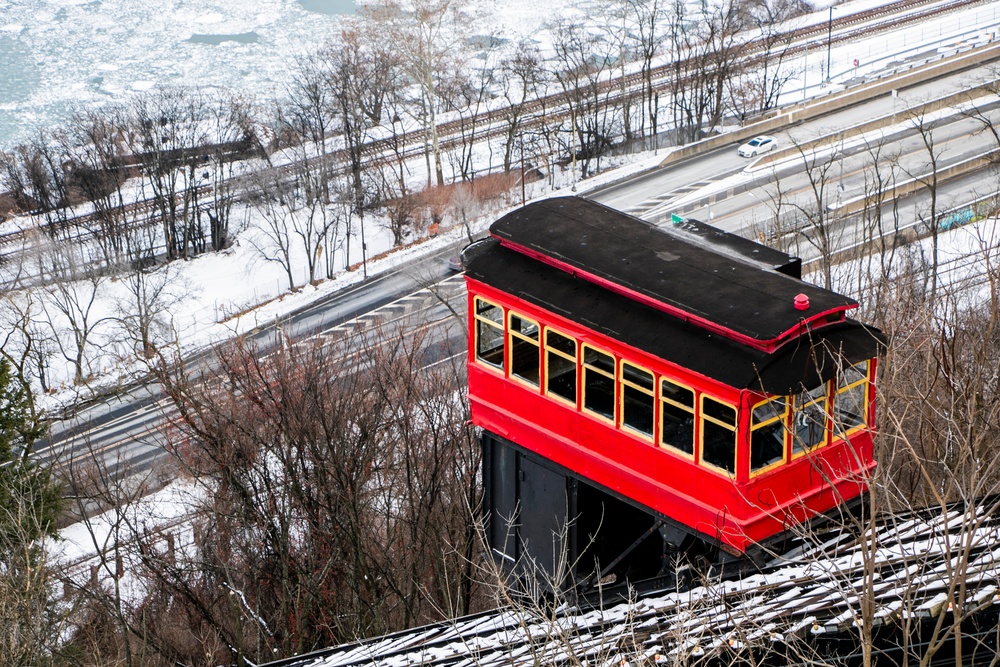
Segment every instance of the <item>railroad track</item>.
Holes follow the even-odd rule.
[[[850,41],[859,37],[920,21],[961,8],[982,4],[987,0],[953,0],[942,3],[937,0],[918,2],[911,0],[898,0],[882,6],[834,19],[832,26],[836,33],[831,38],[832,43]],[[793,30],[778,43],[787,46],[785,57],[800,54],[808,48],[806,44],[795,44],[816,37],[826,37],[829,25],[822,23]],[[536,119],[549,108],[549,119],[561,117],[558,110],[566,105],[566,92],[557,92],[525,103],[525,121]],[[653,67],[649,74],[657,91],[663,92],[674,79],[674,73],[678,68],[674,62]],[[751,66],[769,55],[758,41],[739,45],[745,63]],[[496,109],[477,116],[477,124],[485,123],[490,126],[504,121],[507,109]],[[624,75],[626,94],[634,94],[644,81],[645,73],[638,71]],[[453,135],[463,130],[468,118],[444,122],[438,126],[439,133]],[[622,88],[622,77],[612,77],[600,84],[601,92],[616,91]],[[406,134],[407,141],[424,138],[421,132]],[[919,5],[932,5],[919,11],[913,11]],[[687,71],[688,67],[682,64],[680,71]],[[610,97],[610,101],[619,101],[619,97]],[[843,30],[855,26],[851,31]],[[883,19],[874,24],[869,22]],[[899,12],[909,12],[898,16]]]
[[[835,529],[800,539],[798,545],[750,577],[712,581],[683,592],[654,593],[604,608],[582,608],[566,605],[548,613],[528,606],[509,607],[443,622],[272,663],[272,667],[333,667],[413,665],[499,667],[546,664],[637,665],[694,663],[735,664],[768,658],[780,665],[790,660],[821,665],[830,644],[858,638],[861,626],[871,633],[877,654],[899,650],[899,628],[948,631],[956,613],[971,627],[978,619],[995,634],[996,605],[1000,607],[1000,524],[996,497],[978,503],[887,516],[861,538]],[[871,616],[862,620],[860,611],[864,601],[872,601]],[[987,659],[994,655],[995,639],[981,647]]]
[[[987,0],[953,0],[942,3],[937,0],[921,2],[899,0],[885,5],[835,19],[832,23],[831,43],[849,42],[859,37],[926,20],[932,17],[966,7],[984,4]],[[565,92],[556,92],[525,103],[522,124],[529,127],[544,120],[563,120],[569,117]],[[822,23],[793,30],[777,41],[786,58],[805,52],[811,44],[803,43],[812,38],[826,37],[829,25]],[[507,109],[501,108],[478,115],[475,121],[478,127],[477,136],[489,138],[503,133]],[[668,63],[651,68],[649,75],[657,92],[666,92],[675,81],[675,71],[688,71],[689,67],[683,63],[679,69],[676,63]],[[770,55],[758,40],[739,45],[744,66],[752,67]],[[599,91],[607,94],[606,101],[611,104],[622,101],[622,78],[613,76],[599,84]],[[626,74],[624,95],[631,96],[641,90],[646,74],[638,71]],[[439,124],[439,133],[451,136],[462,133],[471,119],[458,119]],[[423,134],[416,132],[406,135],[407,141],[414,137],[422,140]],[[931,5],[919,11],[913,9],[922,5]]]

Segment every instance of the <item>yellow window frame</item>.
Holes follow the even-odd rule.
[[[791,396],[778,396],[765,399],[752,405],[750,409],[750,434],[747,441],[748,453],[748,464],[749,476],[752,478],[770,471],[787,463],[789,459],[789,449],[790,451],[788,421],[791,410]],[[782,459],[754,470],[752,464],[753,432],[775,423],[781,422],[783,429]],[[780,413],[759,423],[754,423],[754,415],[759,407],[777,401],[784,402],[784,410]]]
[[[865,385],[862,408],[862,424],[851,427],[841,433],[836,431],[837,427],[837,420],[833,419],[832,428],[833,432],[832,437],[836,439],[845,439],[854,433],[869,428],[869,415],[871,391],[871,382],[870,378],[872,365],[870,359],[850,366],[857,367],[864,364],[866,368],[863,378],[844,386],[836,385],[836,390],[833,394],[833,402],[831,414],[836,414],[838,400],[840,396],[860,386]]]
[[[606,357],[610,357],[614,368],[617,370],[616,358],[614,354],[583,342],[580,351],[580,384],[583,385],[579,388],[581,412],[615,426],[617,413],[617,379],[616,374],[611,374],[586,362],[587,350],[592,350]],[[608,417],[587,407],[587,371],[597,373],[612,380],[612,418]]]
[[[665,403],[689,413],[692,418],[692,450],[690,454],[680,450],[667,443],[663,442],[662,435],[665,429],[664,422],[664,410],[660,407],[658,420],[659,430],[657,444],[659,448],[693,462],[697,459],[699,437],[695,439],[696,429],[700,429],[700,423],[697,418],[698,395],[694,388],[677,381],[675,379],[661,376],[657,384],[658,398],[661,403]],[[666,397],[662,390],[664,381],[690,391],[692,396],[692,406],[687,406]]]
[[[620,407],[617,411],[617,422],[620,429],[643,440],[651,443],[655,441],[657,417],[656,393],[657,377],[651,370],[632,362],[621,359],[618,365],[618,374],[619,380],[616,393],[618,403]],[[625,390],[627,386],[648,396],[653,415],[651,427],[651,433],[647,434],[624,423]],[[625,372],[625,365],[649,375],[651,387],[647,389],[626,379]]]
[[[824,381],[825,391],[822,399],[823,403],[824,427],[822,441],[814,445],[804,446],[798,451],[796,451],[797,426],[794,422],[795,416],[798,412],[799,406],[799,397],[803,394],[810,393],[805,391],[791,396],[789,433],[791,438],[790,447],[790,460],[794,461],[817,450],[827,446],[832,443],[831,381]],[[807,405],[816,403],[815,399],[810,401]]]
[[[502,322],[506,322],[504,307],[480,296],[474,296],[473,301],[474,333],[474,360],[485,367],[502,373],[506,372],[506,362],[507,350],[505,326],[499,325],[494,321],[480,314],[479,304],[482,303],[500,310]],[[504,341],[504,351],[503,362],[499,365],[491,362],[480,356],[480,331],[479,322],[494,329],[499,330],[500,339]]]
[[[580,403],[582,393],[580,383],[580,368],[579,353],[581,345],[575,338],[557,329],[546,326],[541,335],[543,350],[543,365],[544,383],[543,390],[544,394],[567,405],[577,407]],[[576,375],[576,400],[572,401],[562,396],[551,392],[549,388],[549,357],[550,353],[573,363]],[[571,356],[563,351],[550,346],[548,342],[548,332],[552,332],[573,342],[575,354]]]
[[[505,353],[507,357],[506,365],[508,370],[508,376],[515,381],[537,390],[540,389],[542,369],[541,352],[541,339],[542,329],[539,322],[509,309],[506,318],[507,342]],[[514,372],[514,362],[513,358],[515,343],[515,338],[534,346],[537,358],[539,379],[537,383],[517,375]],[[515,317],[523,321],[534,324],[538,338],[534,339],[514,329],[512,321]]]
[[[736,478],[738,470],[738,445],[737,441],[739,414],[736,406],[715,396],[701,393],[698,400],[699,411],[698,416],[698,445],[698,463],[712,471],[723,474],[730,478]],[[729,430],[732,434],[733,440],[733,473],[727,470],[704,460],[704,427],[706,421]],[[705,403],[706,399],[727,407],[733,411],[733,424],[728,424],[714,417],[707,415],[705,411]]]

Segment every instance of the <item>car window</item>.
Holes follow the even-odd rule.
[[[749,145],[754,147],[758,146],[761,142],[757,139],[753,139],[749,142],[748,143]]]

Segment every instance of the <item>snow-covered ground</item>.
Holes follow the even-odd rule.
[[[249,92],[276,92],[291,58],[315,47],[334,31],[341,17],[307,10],[301,2],[289,0],[238,3],[233,0],[211,0],[207,3],[172,0],[165,6],[146,1],[106,0],[89,4],[76,0],[0,0],[0,38],[34,54],[46,77],[24,101],[0,107],[23,131],[33,119],[52,121],[51,111],[61,104],[101,101],[138,89],[180,83],[228,86],[237,80]],[[236,211],[234,217],[251,221],[230,250],[159,268],[156,278],[172,283],[170,303],[158,322],[160,333],[190,351],[253,328],[316,298],[361,280],[361,271],[343,272],[337,277],[290,295],[282,267],[262,260],[252,244],[259,222],[250,211]],[[1000,2],[944,16],[938,20],[832,49],[833,72],[849,70],[853,55],[882,53],[881,63],[888,62],[892,44],[900,52],[932,48],[945,38],[950,46],[958,39],[984,39],[1000,11]],[[93,319],[103,319],[92,340],[87,369],[94,377],[89,389],[110,383],[138,368],[132,348],[122,342],[121,304],[127,301],[127,290],[122,282],[108,281],[100,286]],[[494,4],[478,0],[483,25],[510,37],[533,35],[545,46],[547,21],[561,15],[592,22],[606,9],[608,0],[559,0],[545,5],[519,0]],[[72,365],[55,354],[49,368],[49,385],[58,390],[45,401],[50,410],[75,398],[79,389],[72,387]],[[457,230],[369,264],[369,272],[381,271],[463,237],[465,230]],[[665,153],[641,154],[616,159],[625,172],[608,172],[585,185],[618,179],[656,163]],[[241,34],[249,31],[268,36],[252,43],[227,42],[216,46],[184,42],[190,34]],[[365,230],[369,258],[391,249],[391,235],[369,216]],[[877,0],[861,0],[836,6],[836,14],[860,11]],[[826,23],[829,11],[823,9],[796,20],[797,24]],[[812,84],[813,67],[823,58],[809,55],[809,95],[828,92]],[[360,239],[354,238],[352,257],[341,260],[344,265],[359,262]],[[79,84],[94,71],[104,72],[94,88]],[[119,47],[111,57],[103,31],[111,31]],[[555,188],[571,185],[568,173],[554,174]],[[546,195],[544,182],[530,187],[529,196]],[[410,178],[416,184],[423,179],[417,160]],[[485,218],[473,223],[482,229],[491,221]],[[790,96],[803,95],[792,82]],[[295,277],[298,284],[306,282],[304,274]],[[0,60],[6,57],[0,43]]]

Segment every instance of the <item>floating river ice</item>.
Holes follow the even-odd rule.
[[[249,97],[264,98],[280,93],[286,68],[295,56],[315,49],[336,32],[342,14],[354,11],[354,0],[55,0],[0,0],[0,151],[31,137],[38,128],[65,123],[75,108],[118,99],[130,91],[182,85],[233,89]]]

